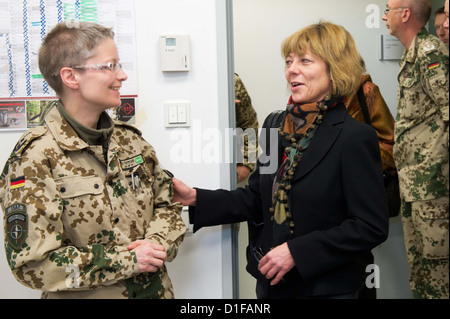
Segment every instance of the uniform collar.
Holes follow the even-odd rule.
[[[404,65],[405,62],[412,63],[416,60],[418,50],[419,40],[419,39],[424,37],[428,35],[428,32],[424,26],[417,34],[414,38],[408,50],[406,50],[403,57],[401,61],[401,65]]]
[[[56,103],[62,103],[59,101],[57,101],[46,117],[45,121],[48,127],[55,139],[62,149],[72,151],[80,150],[90,147],[87,143],[81,139],[73,128],[63,117],[58,110],[56,106]]]
[[[62,116],[72,127],[82,140],[91,145],[100,145],[107,144],[113,132],[114,128],[114,124],[112,120],[105,111],[102,113],[98,121],[98,129],[93,129],[82,124],[73,118],[66,110],[62,103],[58,102],[56,106],[59,112]]]

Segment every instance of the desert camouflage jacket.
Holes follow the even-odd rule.
[[[417,35],[400,62],[398,104],[395,131],[394,157],[399,174],[400,189],[402,198],[407,202],[447,197],[449,193],[449,54],[448,47],[436,37],[429,34],[424,27]]]
[[[0,202],[4,212],[5,246],[7,260],[16,279],[27,287],[43,290],[43,297],[54,298],[173,298],[173,289],[165,267],[154,273],[139,274],[135,253],[126,248],[131,242],[140,239],[164,245],[170,262],[174,257],[185,233],[185,226],[180,216],[181,205],[172,203],[173,194],[172,180],[160,167],[153,148],[142,137],[137,129],[117,121],[110,140],[106,164],[101,146],[89,145],[79,138],[73,129],[61,116],[55,106],[46,117],[46,125],[29,130],[19,141],[6,164],[0,179]]]

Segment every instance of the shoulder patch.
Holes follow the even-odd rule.
[[[10,188],[11,190],[20,188],[24,187],[25,183],[25,176],[21,176],[17,178],[15,178],[10,180]]]
[[[9,245],[16,251],[20,250],[25,242],[27,237],[28,229],[28,219],[26,211],[26,205],[21,203],[15,203],[5,209],[6,217],[6,240]]]
[[[25,133],[24,133],[17,143],[15,147],[11,156],[20,156],[26,147],[35,139],[43,135],[44,135],[47,130],[47,126],[41,126],[30,129]]]
[[[428,69],[431,70],[439,67],[440,65],[440,63],[438,62],[434,62],[428,65]]]
[[[426,41],[424,45],[424,50],[425,52],[429,52],[435,49],[436,48],[434,44],[432,42],[428,41]]]

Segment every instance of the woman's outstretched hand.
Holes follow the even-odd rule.
[[[183,206],[195,206],[196,202],[196,191],[195,189],[188,186],[181,181],[175,178],[173,178],[174,192],[174,202],[181,202]]]

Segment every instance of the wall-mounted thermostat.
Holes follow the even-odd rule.
[[[188,71],[190,70],[190,39],[189,35],[160,35],[160,55],[161,71],[165,72]]]

